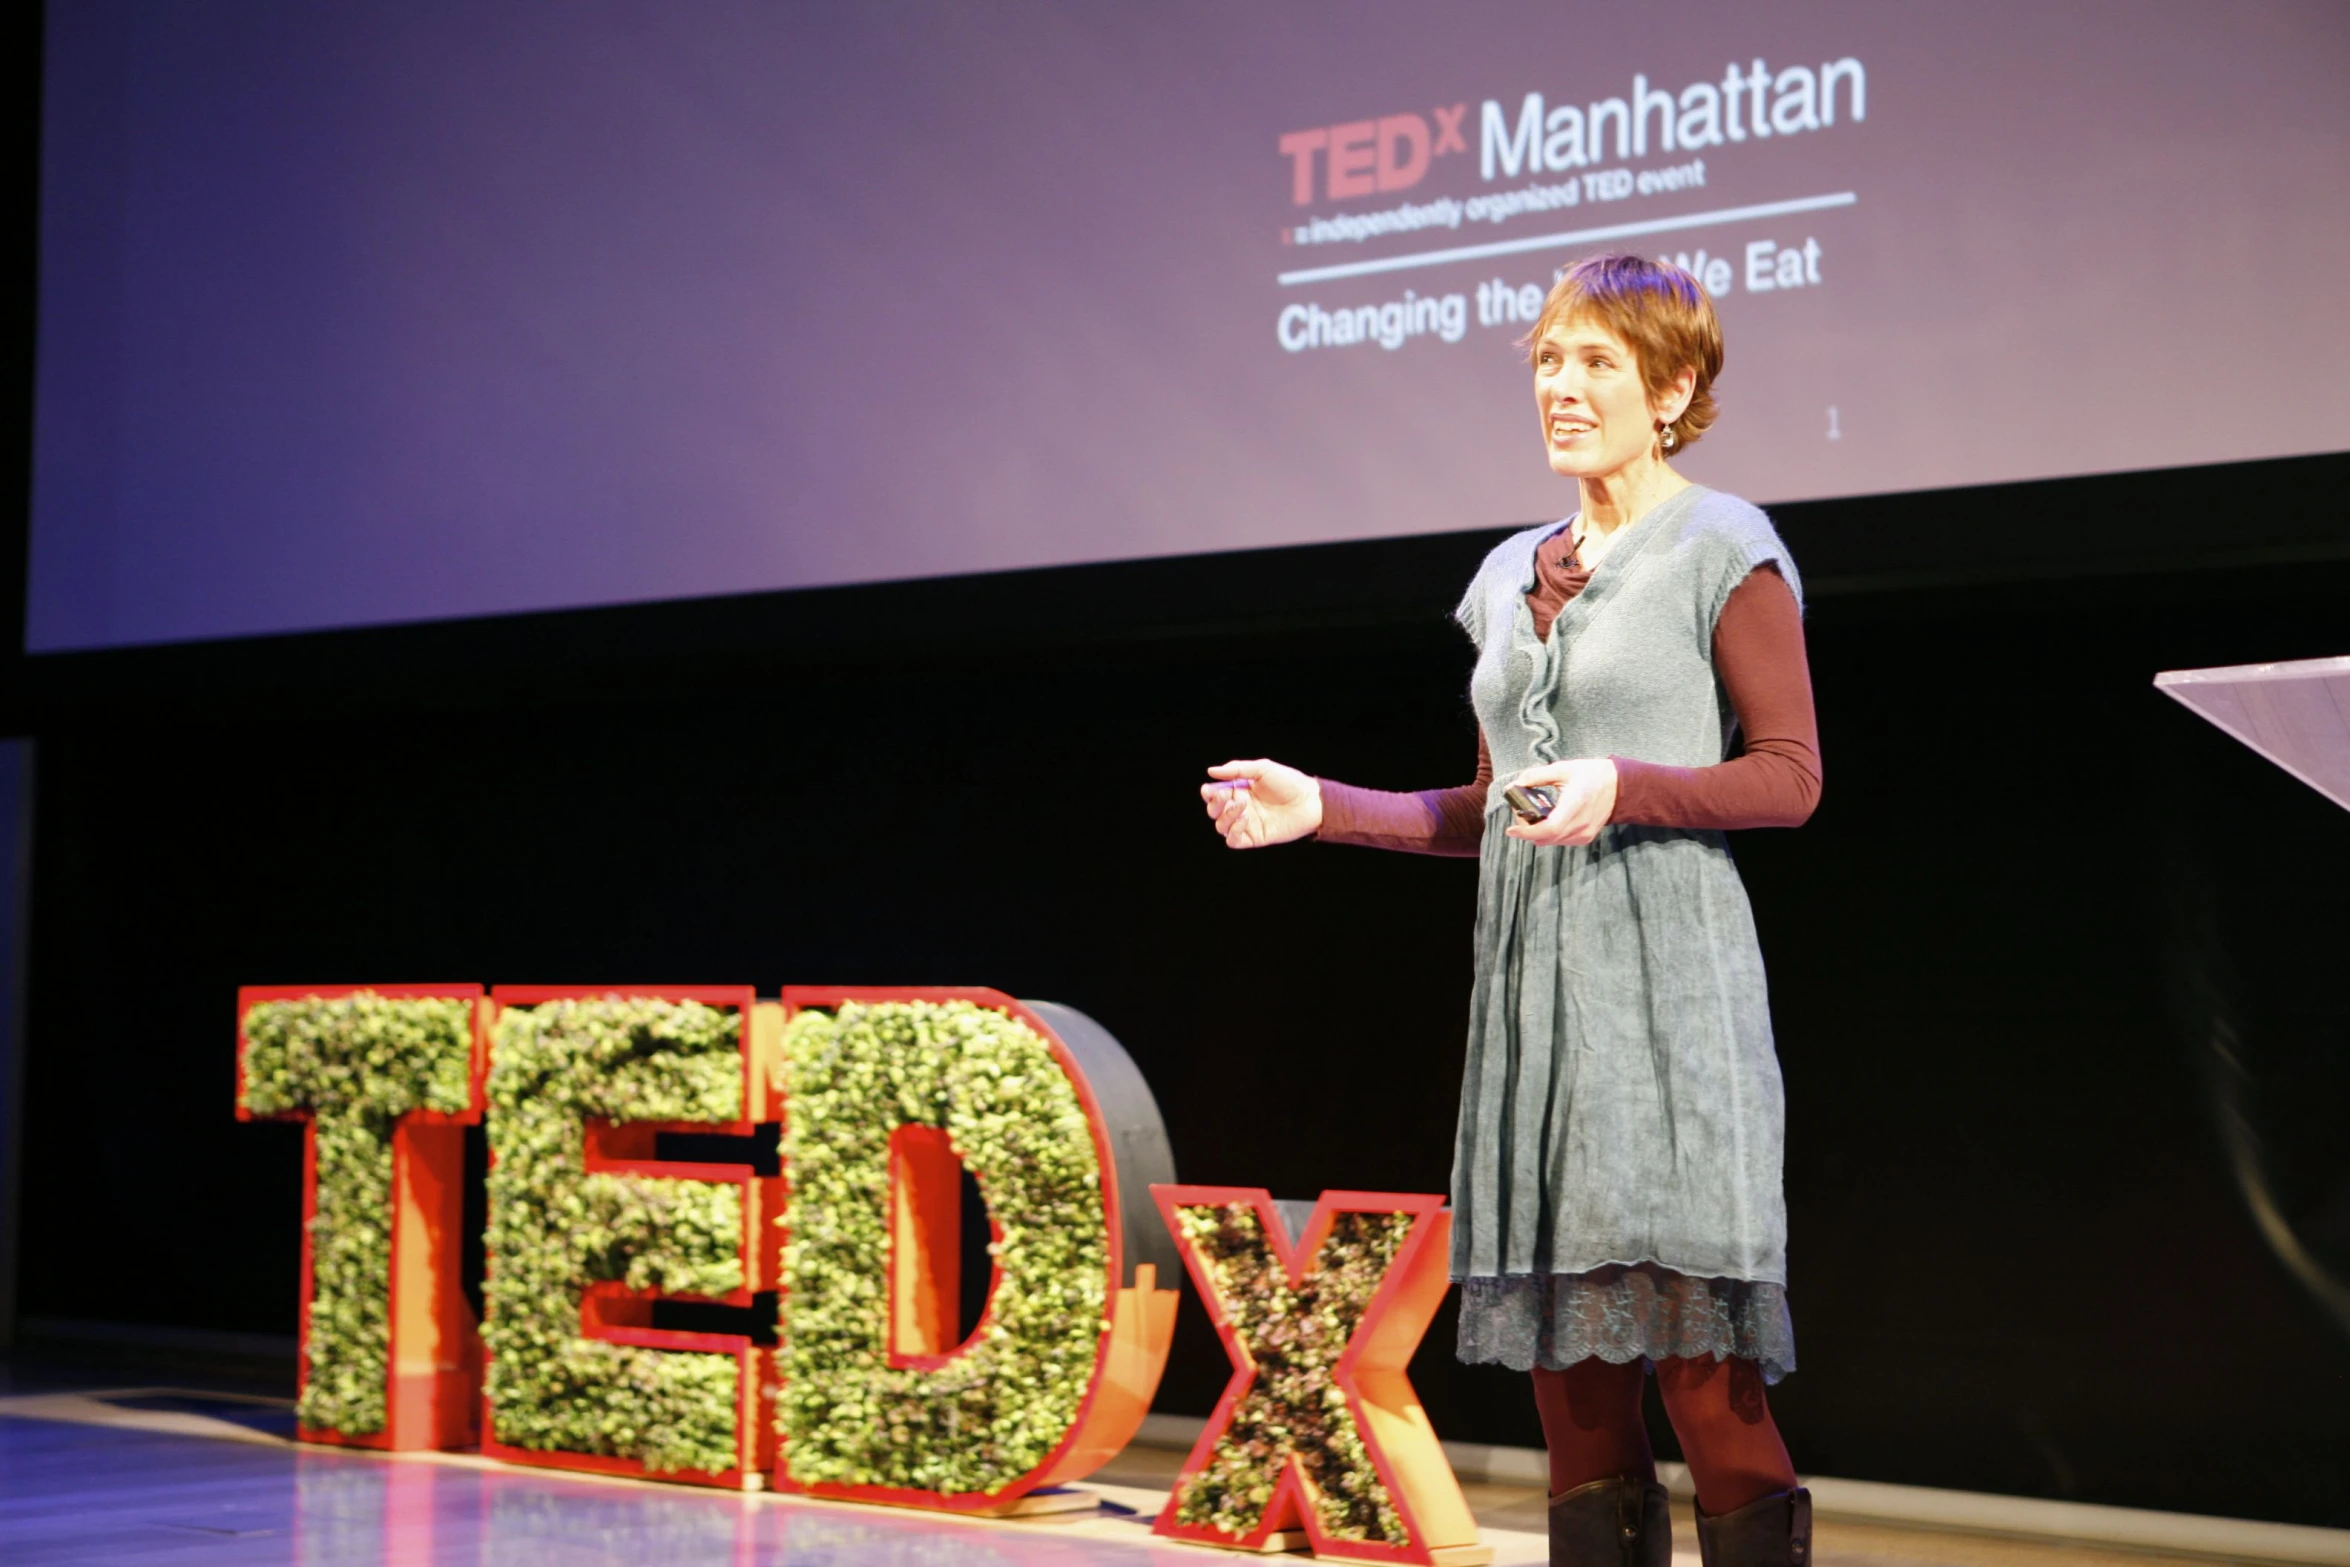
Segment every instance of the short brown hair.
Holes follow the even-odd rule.
[[[1671,425],[1680,447],[1698,440],[1714,421],[1719,409],[1711,389],[1724,364],[1722,334],[1712,302],[1697,278],[1678,266],[1627,254],[1610,254],[1586,259],[1565,269],[1549,293],[1532,331],[1521,343],[1531,363],[1536,342],[1556,322],[1583,314],[1592,317],[1635,350],[1649,398],[1656,401],[1685,367],[1696,370],[1695,386],[1687,407]]]

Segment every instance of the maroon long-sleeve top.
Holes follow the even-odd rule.
[[[1736,716],[1743,741],[1741,753],[1716,765],[1686,769],[1616,756],[1618,787],[1611,823],[1728,829],[1798,825],[1810,816],[1822,787],[1822,773],[1800,613],[1792,591],[1774,567],[1754,570],[1729,596],[1717,620],[1713,645],[1715,671]],[[1320,841],[1449,856],[1478,855],[1493,774],[1489,746],[1480,730],[1477,772],[1471,783],[1407,793],[1374,790],[1323,779]],[[1562,529],[1537,549],[1535,587],[1526,595],[1537,635],[1546,638],[1560,610],[1589,582],[1591,571],[1576,560],[1572,530]]]

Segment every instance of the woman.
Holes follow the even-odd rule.
[[[1810,1510],[1769,1412],[1763,1387],[1795,1367],[1785,1293],[1782,1095],[1753,920],[1721,830],[1801,824],[1817,801],[1820,774],[1794,564],[1761,511],[1680,477],[1669,459],[1712,424],[1723,348],[1711,302],[1687,272],[1628,255],[1580,262],[1561,277],[1527,343],[1546,454],[1553,471],[1578,483],[1580,507],[1566,522],[1523,531],[1490,552],[1456,612],[1479,651],[1470,691],[1482,734],[1474,783],[1411,795],[1361,790],[1262,759],[1211,767],[1206,808],[1230,847],[1254,848],[1302,838],[1480,858],[1477,964],[1452,1196],[1462,1358],[1531,1370],[1549,1452],[1553,1563],[1667,1563],[1670,1517],[1641,1418],[1644,1367],[1652,1367],[1697,1488],[1699,1540],[1709,1567],[1806,1561]],[[1556,789],[1556,806],[1531,823],[1512,811],[1492,779]]]

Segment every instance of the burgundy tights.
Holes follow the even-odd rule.
[[[1659,1360],[1654,1366],[1662,1399],[1696,1486],[1699,1507],[1708,1514],[1724,1514],[1799,1484],[1770,1413],[1759,1368],[1750,1360],[1700,1357]],[[1531,1373],[1549,1455],[1551,1494],[1556,1495],[1596,1480],[1613,1478],[1654,1479],[1654,1462],[1642,1411],[1645,1372],[1639,1360],[1617,1365],[1593,1356],[1562,1371],[1538,1369]]]

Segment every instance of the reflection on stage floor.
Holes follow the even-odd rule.
[[[295,1445],[286,1440],[290,1415],[282,1401],[152,1389],[103,1395],[59,1391],[0,1398],[0,1560],[17,1567],[91,1563],[199,1567],[381,1563],[412,1567],[580,1567],[603,1563],[673,1567],[848,1567],[1048,1567],[1084,1563],[1201,1567],[1226,1554],[1153,1539],[1148,1529],[1181,1457],[1168,1450],[1133,1447],[1089,1484],[1105,1501],[1097,1511],[1009,1522],[964,1522],[935,1515],[505,1468],[465,1455],[382,1455]],[[1814,1557],[1824,1567],[2106,1567],[2180,1560],[2105,1549],[1822,1518]],[[1466,1487],[1499,1567],[1524,1567],[1546,1561],[1540,1489],[1474,1483]],[[1686,1502],[1676,1516],[1676,1567],[1695,1567],[1697,1555]]]

